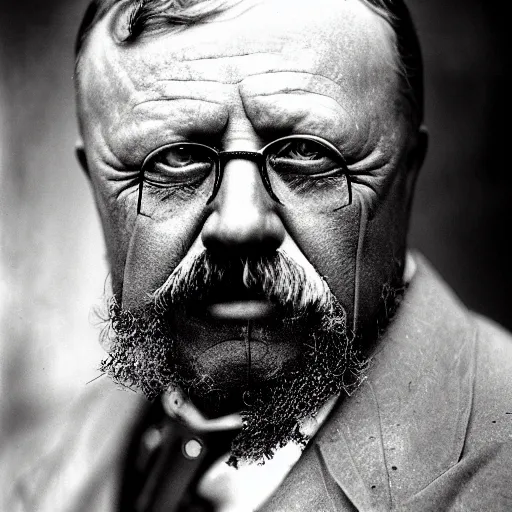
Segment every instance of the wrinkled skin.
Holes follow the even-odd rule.
[[[207,250],[268,253],[283,248],[312,273],[323,277],[358,329],[371,322],[376,313],[383,286],[403,269],[407,227],[414,182],[424,154],[424,137],[409,121],[409,108],[401,93],[391,26],[358,0],[321,0],[305,3],[288,0],[244,1],[208,23],[178,31],[159,31],[147,34],[134,44],[117,43],[125,34],[128,2],[117,5],[93,30],[80,62],[77,92],[84,154],[104,229],[112,273],[114,291],[126,309],[142,307],[150,293],[162,285],[188,252],[203,245]],[[146,155],[164,144],[187,140],[203,142],[228,150],[257,150],[275,138],[292,134],[313,134],[327,139],[341,151],[347,161],[352,183],[353,200],[351,206],[334,212],[279,205],[268,196],[254,162],[234,159],[227,164],[219,193],[210,205],[192,201],[165,222],[136,214],[139,169]],[[194,358],[217,379],[236,377],[246,355],[238,343],[247,333],[243,324],[228,322],[192,322],[182,318],[176,327],[183,342],[181,357]],[[264,323],[253,323],[252,338],[279,347],[265,359],[262,351],[260,362],[269,372],[296,353],[294,341],[278,330],[268,330]]]

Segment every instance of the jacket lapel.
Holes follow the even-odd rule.
[[[371,384],[366,383],[360,393],[342,407],[343,414],[339,411],[318,441],[319,450],[325,464],[326,469],[357,509],[366,511],[389,510],[391,503],[388,469],[386,463],[378,405]]]
[[[425,487],[458,461],[462,451],[471,407],[475,352],[475,328],[469,320],[463,308],[421,259],[417,257],[418,269],[398,313],[381,341],[372,361],[367,380],[353,395],[342,403],[318,439],[319,449],[328,472],[359,511],[388,510]]]

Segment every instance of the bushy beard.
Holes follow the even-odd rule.
[[[176,269],[164,285],[156,292],[148,305],[137,311],[124,310],[114,298],[109,303],[109,328],[103,332],[103,342],[109,356],[101,363],[101,371],[108,374],[117,384],[141,390],[150,401],[167,390],[178,387],[204,412],[213,417],[233,409],[239,411],[243,420],[243,427],[232,443],[231,462],[235,466],[239,460],[263,461],[271,457],[275,450],[291,441],[304,445],[308,440],[300,429],[301,421],[317,412],[328,399],[337,394],[350,394],[363,380],[365,364],[354,335],[348,327],[346,312],[321,277],[312,282],[303,269],[282,251],[270,257],[221,259],[204,252]],[[293,332],[300,332],[302,340],[298,357],[287,363],[267,380],[236,385],[215,381],[202,374],[193,361],[180,361],[176,356],[176,348],[180,342],[179,336],[172,332],[169,320],[171,313],[192,314],[204,304],[219,301],[232,295],[233,289],[241,289],[268,300],[275,306],[273,323]]]

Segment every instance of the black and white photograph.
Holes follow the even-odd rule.
[[[0,18],[0,512],[511,512],[512,506],[512,204],[509,22],[498,0],[21,0],[4,4]]]

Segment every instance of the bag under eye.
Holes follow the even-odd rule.
[[[336,162],[332,159],[325,156],[318,159],[304,160],[289,158],[285,158],[277,156],[268,157],[267,164],[270,170],[280,174],[287,174],[306,175],[313,176],[331,173],[336,170],[340,169],[340,164]]]

